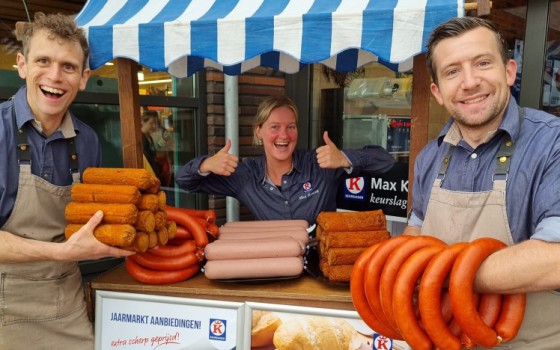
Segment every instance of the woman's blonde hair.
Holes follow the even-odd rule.
[[[253,122],[253,145],[260,145],[261,143],[257,135],[256,131],[257,127],[261,127],[268,119],[272,111],[276,108],[285,106],[292,110],[295,116],[296,127],[298,123],[298,111],[296,106],[292,99],[286,96],[282,95],[276,95],[274,96],[270,96],[264,99],[260,104],[257,110],[255,118]]]

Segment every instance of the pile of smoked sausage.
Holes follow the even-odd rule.
[[[303,271],[304,266],[303,258],[309,239],[307,229],[309,224],[304,220],[267,220],[263,221],[247,221],[229,222],[219,227],[219,238],[206,246],[205,251],[206,262],[203,268],[206,278],[214,280],[261,279],[299,276]]]
[[[71,202],[66,206],[65,215],[68,224],[65,230],[65,235],[67,239],[81,228],[97,210],[102,210],[104,214],[102,221],[92,233],[102,243],[137,252],[126,258],[126,269],[130,276],[140,282],[150,284],[168,284],[186,280],[198,272],[203,262],[203,251],[210,238],[218,235],[218,227],[214,224],[216,216],[212,210],[198,210],[174,208],[166,205],[166,194],[160,188],[160,181],[144,169],[128,168],[89,168],[84,171],[82,183],[73,185],[71,192]]]
[[[503,242],[490,238],[481,238],[468,243],[464,242],[448,245],[435,237],[401,235],[373,245],[360,255],[352,271],[350,286],[353,303],[359,315],[368,326],[378,333],[390,338],[406,341],[414,350],[434,349],[457,350],[476,346],[493,347],[515,338],[523,320],[525,310],[526,294],[473,294],[473,285],[476,272],[484,260],[491,254],[506,246]],[[449,284],[448,290],[445,285],[447,280]]]
[[[349,283],[354,263],[364,250],[375,243],[388,239],[390,235],[386,229],[387,225],[385,216],[382,210],[371,210],[373,211],[353,212],[321,212],[317,218],[317,224],[316,235],[320,260],[319,261],[319,267],[323,275],[330,281]]]
[[[165,210],[166,198],[165,192],[160,189],[160,181],[144,169],[130,168],[87,168],[83,174],[83,183],[73,184],[71,191],[71,200],[65,209],[65,217],[68,224],[64,231],[67,239],[78,230],[100,209],[104,214],[102,221],[94,231],[94,236],[103,243],[125,249],[141,252],[157,245],[165,245],[169,239],[174,237],[176,229],[175,222],[168,220]]]
[[[164,206],[168,219],[176,222],[176,233],[174,238],[169,240],[166,245],[149,248],[146,252],[134,254],[126,258],[126,269],[130,276],[140,282],[148,284],[168,284],[180,282],[188,279],[198,273],[204,261],[203,251],[210,239],[215,239],[218,230],[215,224],[216,216],[215,212],[211,210],[200,210],[180,208],[169,206]]]

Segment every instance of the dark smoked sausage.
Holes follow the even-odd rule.
[[[378,319],[369,306],[365,292],[364,275],[365,266],[370,259],[372,255],[381,243],[376,243],[364,251],[358,258],[354,264],[350,280],[350,290],[354,306],[361,318],[372,330],[389,338],[400,340],[402,340],[401,335],[388,327]]]
[[[424,322],[424,329],[434,343],[439,349],[454,350],[461,350],[461,342],[459,338],[460,330],[456,330],[456,335],[448,326],[449,322],[444,317],[441,310],[444,308],[437,302],[441,299],[441,295],[444,283],[448,276],[458,255],[468,244],[464,242],[460,242],[449,246],[434,256],[426,267],[420,283],[419,294],[419,308],[422,320],[430,320],[430,322]]]
[[[453,266],[450,277],[449,288],[451,299],[451,305],[454,317],[461,327],[464,333],[477,344],[486,347],[492,347],[498,345],[500,342],[495,330],[484,323],[479,314],[477,307],[474,302],[474,298],[473,287],[475,275],[481,264],[489,255],[506,246],[505,243],[493,238],[484,237],[474,240],[459,254]]]
[[[135,260],[134,254],[125,258],[125,266],[128,273],[131,277],[140,282],[148,284],[158,285],[176,283],[186,280],[196,274],[200,269],[199,264],[194,264],[184,269],[173,271],[159,271],[147,269],[139,265]]]

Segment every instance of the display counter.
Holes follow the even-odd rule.
[[[93,291],[100,290],[132,293],[153,294],[165,296],[175,296],[188,298],[240,302],[252,301],[257,302],[347,310],[354,310],[348,284],[333,284],[312,277],[305,273],[300,278],[273,281],[245,282],[218,282],[207,279],[201,272],[187,281],[168,285],[148,285],[136,281],[129,276],[123,264],[95,278],[90,284]]]
[[[262,281],[229,282],[209,280],[201,273],[183,282],[166,285],[149,285],[138,282],[129,276],[123,263],[90,281],[91,302],[95,307],[95,327],[96,349],[118,348],[123,349],[252,349],[251,344],[252,315],[255,310],[264,310],[280,315],[284,322],[300,317],[327,317],[347,321],[358,331],[365,348],[371,349],[373,341],[383,342],[383,349],[408,349],[405,344],[398,344],[373,333],[361,320],[353,305],[348,284],[333,283],[313,277],[305,273],[298,278]],[[275,350],[274,346],[270,344],[260,350]]]

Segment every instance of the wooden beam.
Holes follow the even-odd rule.
[[[474,2],[465,3],[464,6],[465,11],[471,11],[476,10],[477,12],[477,17],[482,16],[490,14],[490,11],[492,7],[492,1],[486,0],[476,0],[478,1]]]
[[[429,120],[430,89],[431,79],[426,64],[426,54],[419,54],[414,57],[413,62],[412,104],[411,109],[411,130],[410,143],[409,166],[408,200],[407,205],[407,211],[411,210],[412,189],[414,174],[414,163],[420,151],[428,142]]]
[[[117,58],[119,95],[122,145],[124,167],[133,168],[143,168],[143,155],[141,129],[138,80],[137,76],[138,68],[138,64],[132,60],[121,58]]]

